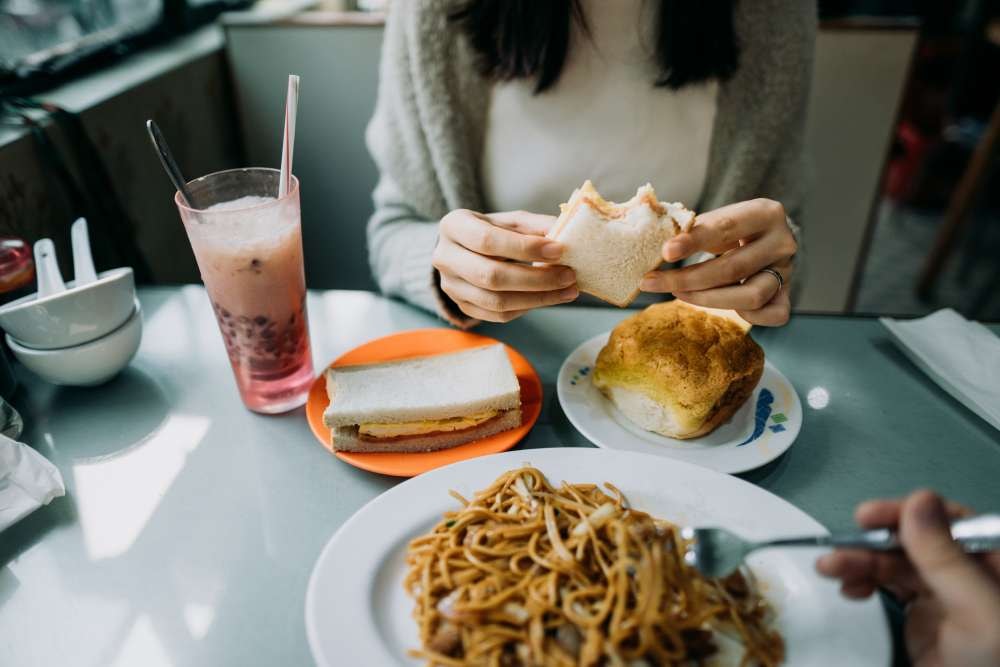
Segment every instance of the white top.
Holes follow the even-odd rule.
[[[695,209],[703,188],[716,109],[717,83],[690,85],[678,91],[654,86],[659,70],[655,59],[656,4],[637,0],[586,0],[582,2],[590,29],[589,38],[574,21],[566,63],[556,85],[539,95],[533,95],[535,80],[515,80],[493,86],[480,167],[487,211],[520,209],[557,215],[559,204],[568,200],[573,190],[589,178],[604,197],[615,202],[629,199],[640,185],[651,182],[661,200],[682,202]]]

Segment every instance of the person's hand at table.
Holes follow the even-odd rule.
[[[861,504],[856,511],[856,521],[865,529],[897,527],[903,550],[895,553],[840,549],[817,560],[817,569],[821,574],[839,579],[845,597],[867,598],[878,588],[886,589],[906,604],[904,636],[906,648],[913,663],[919,667],[994,667],[1000,664],[1000,552],[971,557],[951,539],[949,520],[970,513],[956,504],[946,504],[930,491],[919,491],[902,500],[876,500]]]
[[[707,261],[683,267],[653,272],[646,275],[641,285],[643,292],[671,292],[677,298],[696,305],[736,310],[742,317],[753,324],[778,327],[788,322],[790,311],[789,292],[797,244],[788,225],[784,208],[780,203],[767,199],[756,199],[729,205],[698,215],[696,224],[687,232],[677,235],[663,245],[663,259],[674,263],[702,251],[718,255]]]
[[[477,319],[496,322],[508,322],[536,308],[572,301],[578,296],[575,273],[568,267],[555,265],[532,266],[532,262],[557,262],[564,250],[562,244],[546,239],[544,235],[555,221],[556,217],[519,211],[485,214],[462,209],[450,212],[440,222],[438,243],[433,254],[432,263],[440,275],[440,287],[466,315]]]

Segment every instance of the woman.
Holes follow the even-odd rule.
[[[652,182],[662,198],[681,201],[701,212],[698,226],[664,245],[664,261],[688,265],[647,274],[641,289],[675,296],[702,305],[735,309],[754,324],[779,325],[787,322],[803,175],[800,162],[816,23],[814,3],[789,0],[687,2],[683,0],[431,0],[393,4],[387,21],[376,109],[366,137],[380,173],[368,233],[370,260],[382,292],[412,301],[463,328],[479,320],[508,321],[536,307],[571,301],[578,296],[572,270],[557,265],[563,247],[543,237],[555,218],[548,214],[588,177],[609,199],[627,199],[641,183]]]

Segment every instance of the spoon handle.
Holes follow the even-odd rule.
[[[71,235],[75,285],[76,287],[96,281],[97,277],[93,261],[89,239],[87,221],[81,217],[74,222],[71,228]]]
[[[34,245],[34,255],[38,285],[38,297],[40,298],[66,290],[57,261],[55,248],[51,239],[45,238],[37,241]]]
[[[189,208],[195,208],[184,178],[165,139],[154,121],[150,119],[146,124],[148,133],[159,158],[168,176],[180,194],[182,203]]]

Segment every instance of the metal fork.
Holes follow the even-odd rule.
[[[681,532],[682,537],[689,541],[685,551],[684,561],[690,566],[694,567],[707,577],[723,577],[735,571],[750,552],[765,548],[806,546],[811,547],[841,547],[888,551],[900,548],[896,533],[887,528],[861,532],[778,539],[757,542],[746,540],[722,528],[700,528],[684,527]],[[954,521],[951,525],[952,538],[961,544],[966,553],[977,553],[1000,550],[1000,514],[986,514]]]

